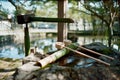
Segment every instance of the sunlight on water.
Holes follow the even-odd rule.
[[[0,51],[0,57],[4,57],[8,58],[6,57],[11,58],[17,58],[15,59],[23,58],[25,56],[24,53],[19,54],[18,55],[19,51],[16,47],[12,46],[4,48],[1,50],[0,49],[1,53]]]
[[[22,43],[23,44],[18,44],[6,42],[3,42],[1,46],[0,44],[0,57],[10,58],[21,59],[19,58],[24,58],[25,57],[24,50],[24,44]],[[50,52],[56,50],[55,45],[56,39],[54,38],[49,38],[45,39],[38,39],[40,40],[37,39],[33,41],[31,41],[31,45],[30,43],[31,47],[35,47],[36,46],[40,49],[44,50],[45,53]]]
[[[17,42],[17,45],[15,41],[15,44],[13,40],[13,42],[6,41],[8,42],[0,42],[0,57],[11,58],[15,58],[19,59],[20,58],[24,58],[25,57],[24,50],[24,43],[20,43],[18,44]],[[56,37],[52,38],[53,37],[49,38],[39,39],[37,38],[32,41],[31,42],[30,46],[33,47],[37,46],[40,50],[41,49],[46,53],[51,52],[57,50],[55,47],[55,43],[57,40],[57,38]],[[88,44],[94,42],[101,42],[106,45],[107,43],[106,39],[103,37],[97,37],[93,36],[95,37],[91,36],[81,36],[79,37],[78,38],[78,43],[81,45]],[[116,45],[113,45],[114,48],[118,49],[120,48]]]

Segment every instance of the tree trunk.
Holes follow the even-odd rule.
[[[93,31],[93,35],[97,34],[96,33],[96,21],[94,17],[92,16],[91,15],[92,21]]]
[[[112,26],[113,24],[112,21],[108,27],[108,46],[111,47],[112,39],[113,34],[113,30]]]
[[[86,25],[85,26],[86,23],[84,18],[83,21],[84,32],[87,30],[85,29]]]

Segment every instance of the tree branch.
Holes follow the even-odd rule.
[[[8,0],[15,8],[17,11],[17,7],[14,1],[10,0]]]
[[[107,25],[109,25],[109,21],[108,23],[109,20],[105,20],[105,19],[101,14],[99,15],[96,11],[92,11],[95,10],[90,8],[92,7],[87,4],[86,6],[86,3],[84,4],[81,3],[85,9],[89,11],[91,14],[92,12],[92,16],[93,15],[104,21]]]

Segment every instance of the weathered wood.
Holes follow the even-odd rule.
[[[68,0],[58,0],[58,18],[65,18],[66,17],[66,13],[67,9]],[[64,39],[67,39],[67,28],[65,23],[58,23],[58,39],[57,37],[58,41],[57,39],[58,42],[63,42]]]
[[[68,54],[70,50],[69,50],[65,48],[62,49],[56,52],[45,58],[39,61],[37,61],[37,64],[41,66],[41,67],[45,67],[46,65],[55,61],[67,54]],[[76,49],[77,47],[72,44],[76,44],[74,43],[71,44],[67,47],[73,48],[71,49]]]

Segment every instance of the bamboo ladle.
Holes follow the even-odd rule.
[[[65,46],[66,45],[61,42],[57,42],[56,44],[56,48],[60,49],[65,48],[78,54],[92,59],[96,60],[96,61],[106,65],[109,66],[110,66],[110,64],[99,59],[93,57],[85,54],[76,50],[74,50],[70,48]]]
[[[94,51],[81,46],[75,45],[74,43],[74,46],[78,46],[77,47],[87,51],[98,55],[103,56],[109,59],[114,60],[114,58],[100,53]],[[64,43],[65,45],[69,45],[73,42],[69,40],[65,40]]]

